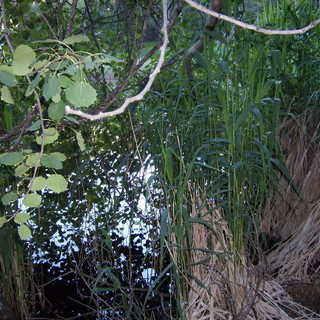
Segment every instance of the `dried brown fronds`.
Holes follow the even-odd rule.
[[[284,176],[279,177],[279,183],[280,191],[268,199],[265,209],[265,214],[262,223],[262,231],[274,237],[279,237],[284,240],[295,234],[301,225],[309,219],[313,206],[320,198],[320,146],[316,138],[319,132],[319,124],[317,120],[317,115],[312,113],[305,113],[302,116],[284,121],[278,130],[279,139],[284,151],[286,159],[285,165],[287,170],[292,178],[293,184]]]
[[[192,229],[193,249],[191,255],[190,272],[191,276],[186,319],[200,319],[204,320],[219,319],[259,319],[263,320],[282,319],[292,319],[291,314],[296,316],[293,318],[306,319],[313,319],[314,313],[293,301],[278,281],[263,279],[263,268],[259,266],[253,266],[243,251],[234,252],[233,235],[230,227],[224,217],[223,210],[205,202],[194,196],[192,200],[193,204],[192,216],[196,217],[200,207],[202,223],[192,223]]]

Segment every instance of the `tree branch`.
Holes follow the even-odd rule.
[[[189,78],[191,79],[193,78],[192,73],[192,65],[191,58],[193,54],[197,51],[198,52],[202,52],[204,48],[203,39],[203,31],[200,36],[200,38],[188,51],[186,57],[186,72]],[[207,15],[207,17],[204,29],[209,31],[213,31],[215,27],[218,20],[217,18],[210,15]],[[223,5],[221,0],[210,0],[209,10],[216,12],[221,12]]]
[[[6,19],[6,11],[5,7],[4,0],[0,0],[0,8],[2,12],[2,24],[4,29],[8,29],[8,27]],[[5,41],[6,39],[7,44],[9,47],[12,53],[14,53],[14,49],[12,45],[9,37],[7,33],[4,33]]]
[[[59,40],[56,34],[51,26],[49,22],[45,16],[40,9],[41,8],[38,8],[41,16],[44,20],[51,32],[53,36],[56,40]]]
[[[134,76],[147,61],[158,51],[161,45],[162,44],[158,43],[148,52],[146,56],[139,61],[139,57],[137,56],[129,73],[113,91],[113,92],[106,97],[99,107],[97,111],[101,111],[102,112],[107,109],[110,105],[114,103],[127,85],[132,76]],[[181,12],[184,5],[184,0],[180,0],[175,11],[171,17],[171,19],[168,23],[168,34],[171,31],[177,19]]]
[[[33,118],[36,114],[36,107],[33,107],[26,116],[23,121],[22,121],[17,125],[9,132],[1,136],[0,137],[0,144],[2,144],[14,137],[19,135],[19,136],[23,135],[31,122]],[[11,151],[13,150],[11,149],[10,149]]]
[[[85,113],[79,110],[73,110],[68,104],[65,108],[67,114],[72,114],[80,116],[87,119],[94,120],[98,120],[104,118],[113,116],[118,115],[124,112],[129,105],[130,104],[142,100],[147,92],[149,92],[154,81],[158,73],[159,73],[164,62],[166,50],[169,41],[168,36],[168,28],[167,5],[167,0],[163,0],[163,29],[162,27],[163,35],[163,43],[160,48],[160,56],[156,67],[152,73],[150,74],[149,79],[143,90],[135,96],[126,99],[122,106],[117,109],[113,111],[107,112],[101,112],[97,115],[93,115]]]
[[[315,27],[320,23],[320,19],[318,19],[314,21],[305,27],[300,29],[288,30],[281,30],[277,29],[273,30],[271,29],[267,29],[257,26],[245,23],[236,19],[222,14],[208,9],[205,7],[197,3],[192,0],[183,0],[192,7],[206,14],[219,19],[227,21],[235,25],[242,27],[242,28],[251,30],[268,35],[288,35],[301,34],[305,33],[311,29]]]
[[[71,7],[70,16],[68,21],[67,26],[65,37],[66,38],[70,37],[72,33],[73,26],[76,12],[78,0],[73,0]]]

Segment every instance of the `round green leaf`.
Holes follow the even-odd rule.
[[[30,219],[30,215],[28,213],[24,212],[20,212],[15,216],[14,221],[14,222],[18,224],[23,223],[29,220]]]
[[[28,46],[24,45],[19,45],[16,49],[13,58],[12,68],[14,73],[17,75],[26,75],[32,71],[33,70],[29,68],[30,65],[34,60],[36,56],[34,51],[33,50],[33,49]]]
[[[41,190],[45,188],[46,186],[46,178],[40,176],[38,177],[37,177],[33,180],[32,185],[30,181],[31,187],[30,189],[33,191]]]
[[[18,195],[14,192],[9,192],[11,193],[8,193],[2,197],[2,201],[4,205],[8,205],[13,202],[17,200],[18,199]]]
[[[96,91],[89,83],[83,82],[75,82],[74,84],[69,87],[65,90],[65,94],[68,101],[75,106],[84,107],[88,107],[93,104],[96,100],[97,96],[97,92]]]
[[[0,82],[1,82],[7,86],[12,87],[16,85],[18,83],[15,77],[15,75],[8,71],[4,70],[0,70]]]
[[[18,229],[18,233],[21,238],[21,239],[26,240],[30,237],[31,237],[31,231],[29,227],[24,224],[20,225]]]
[[[15,165],[22,162],[24,160],[24,156],[23,156],[22,152],[13,152],[11,153],[7,153],[0,155],[0,163],[6,165]]]
[[[23,203],[26,207],[38,207],[40,204],[42,199],[40,195],[36,193],[33,193],[29,194],[24,198]]]
[[[46,167],[48,168],[61,169],[62,169],[62,164],[60,160],[55,156],[54,155],[50,155],[44,154],[41,159],[41,164]]]
[[[60,82],[58,78],[56,76],[52,75],[53,76],[49,76],[49,77],[45,83],[43,89],[43,95],[44,97],[47,101],[58,93],[59,93],[60,87]]]
[[[22,164],[18,166],[15,170],[15,174],[14,174],[16,177],[21,176],[25,173],[30,169],[30,167],[25,165],[26,164]]]
[[[48,112],[49,117],[53,120],[59,121],[65,114],[65,103],[61,100],[57,103],[52,103],[49,105]]]
[[[52,143],[57,140],[59,135],[58,131],[54,128],[47,128],[49,129],[45,129],[44,134],[44,145]],[[42,144],[42,135],[36,138],[36,142],[40,145]]]
[[[60,193],[66,190],[67,188],[67,182],[65,178],[61,175],[57,174],[52,174],[47,180],[47,184],[48,188],[57,193]]]
[[[33,153],[29,155],[28,156],[26,160],[26,164],[29,166],[35,166],[39,160],[41,158],[40,153]]]
[[[59,160],[62,162],[66,160],[67,158],[63,153],[57,152],[52,152],[54,153],[50,153],[50,155],[54,156]]]
[[[72,85],[73,83],[73,82],[69,77],[62,75],[60,75],[59,78],[61,87],[64,88],[66,88]]]

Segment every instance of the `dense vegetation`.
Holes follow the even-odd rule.
[[[169,45],[164,49],[163,5],[161,1],[74,0],[38,1],[0,1],[2,20],[0,78],[1,91],[0,130],[0,299],[6,299],[18,319],[256,319],[315,318],[320,310],[308,310],[287,295],[285,284],[292,280],[313,281],[319,277],[319,146],[319,26],[295,35],[268,35],[239,27],[223,20],[209,21],[206,15],[179,0],[167,3]],[[319,4],[313,0],[245,1],[212,1],[214,10],[267,29],[301,29],[317,19],[320,11]],[[143,99],[138,98],[119,114],[92,122],[81,115],[116,111],[129,98],[145,91]],[[66,113],[66,105],[81,113]],[[162,52],[166,58],[160,66]],[[157,64],[162,68],[155,74]],[[198,1],[208,7],[207,1]]]

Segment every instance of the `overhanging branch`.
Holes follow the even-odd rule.
[[[208,9],[205,7],[197,3],[192,0],[183,0],[192,7],[206,14],[219,19],[224,20],[233,24],[241,27],[245,29],[251,30],[268,35],[287,35],[302,34],[317,26],[320,22],[320,18],[314,21],[305,27],[300,29],[288,30],[268,29],[246,23],[236,19]]]
[[[94,115],[82,112],[83,111],[72,109],[68,104],[65,108],[66,114],[72,114],[77,115],[90,120],[97,120],[109,117],[118,115],[124,112],[131,103],[139,101],[143,99],[147,92],[149,92],[154,81],[157,75],[160,71],[165,59],[165,55],[167,46],[169,41],[168,36],[168,28],[167,5],[167,0],[163,0],[163,29],[162,27],[163,35],[163,43],[160,48],[160,56],[156,67],[152,73],[150,74],[149,79],[143,90],[138,94],[132,97],[126,99],[122,106],[115,110],[107,112],[101,112],[98,114]]]

